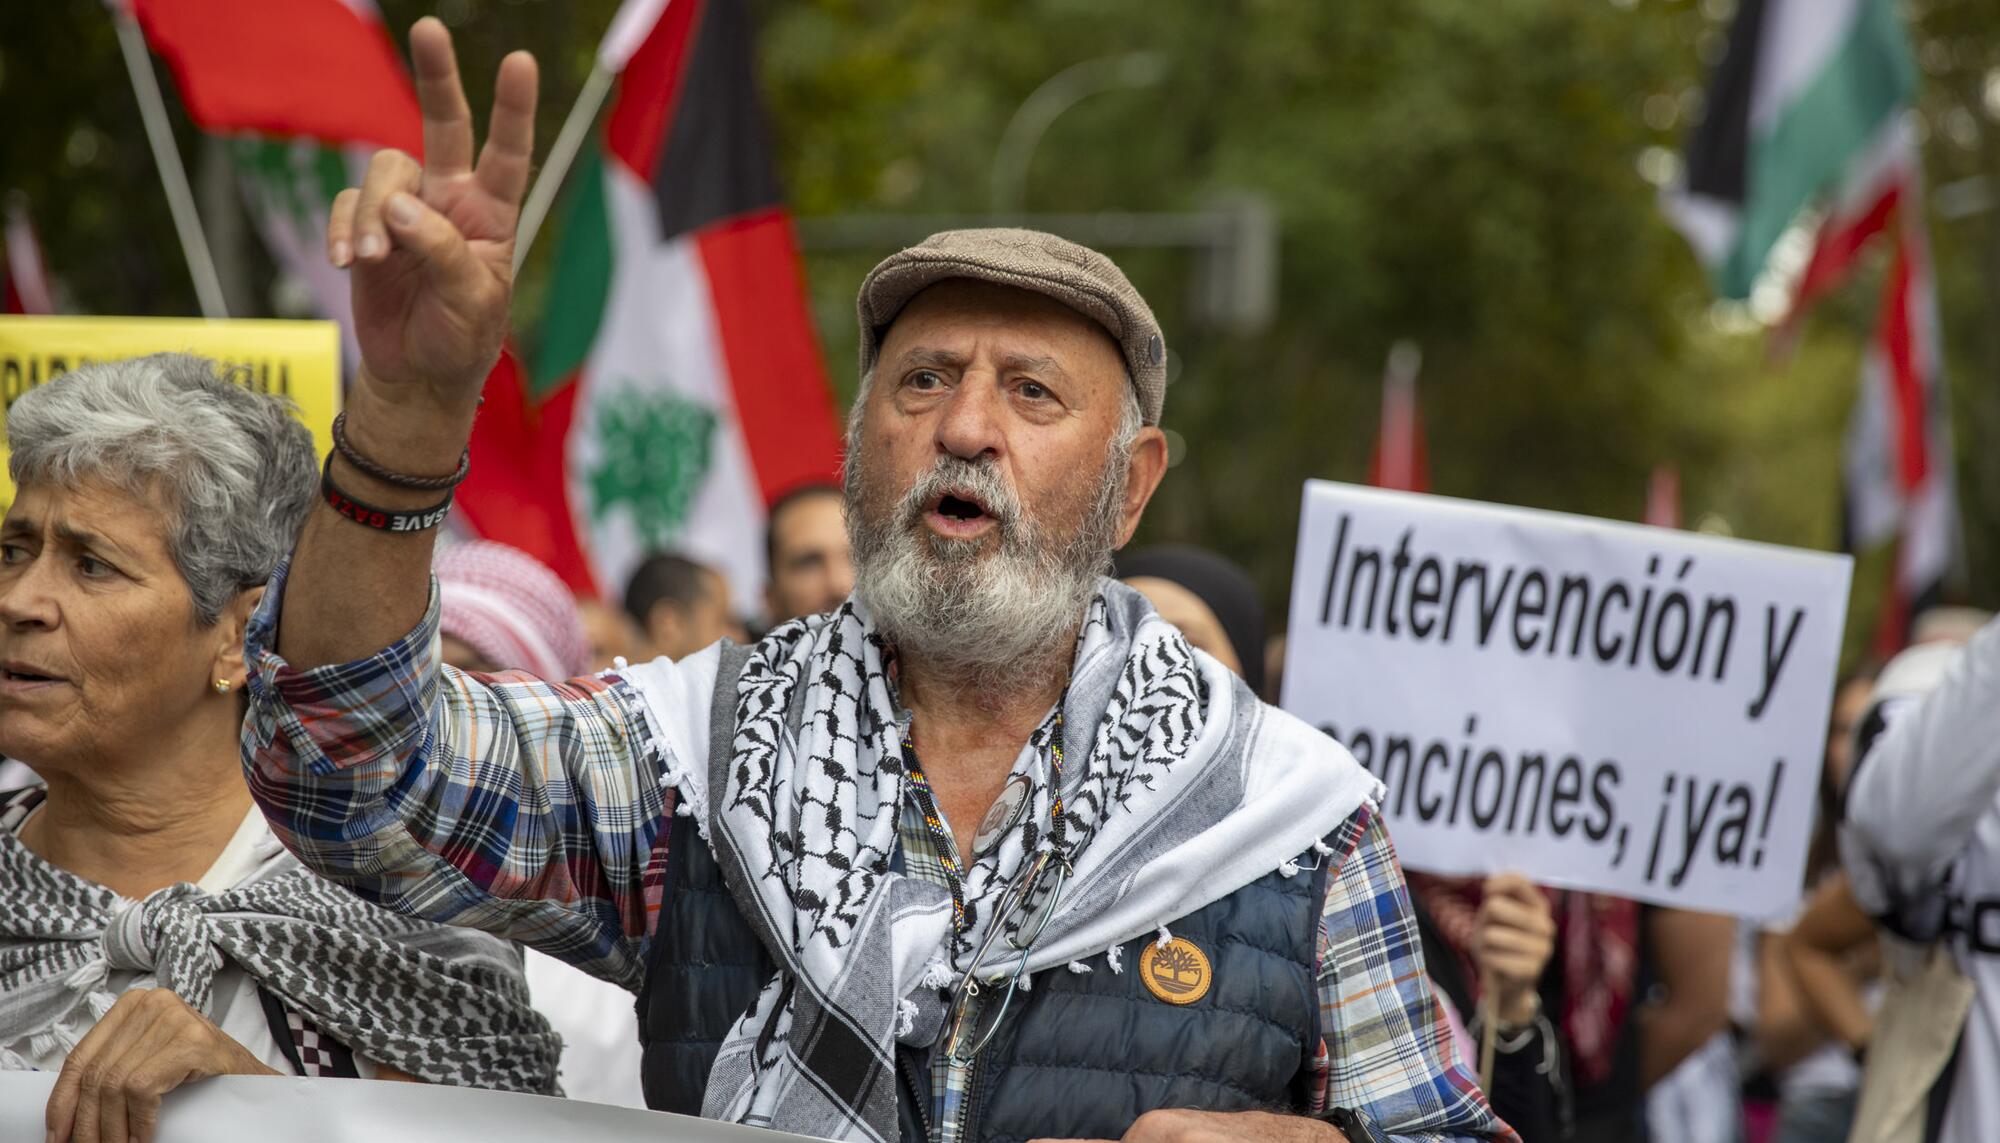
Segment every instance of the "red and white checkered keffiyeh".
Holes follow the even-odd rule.
[[[475,540],[443,547],[433,563],[440,590],[440,634],[462,640],[501,668],[523,670],[543,678],[558,680],[585,674],[589,666],[589,643],[575,600],[564,582],[550,569],[523,551],[500,543]]]

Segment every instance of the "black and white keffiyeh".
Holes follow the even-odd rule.
[[[230,890],[214,895],[182,882],[135,901],[51,865],[21,845],[11,828],[0,828],[0,1044],[28,1040],[38,1054],[74,1044],[113,1004],[109,974],[120,969],[148,972],[197,1011],[208,1011],[214,977],[226,957],[281,1001],[358,1054],[429,1082],[543,1093],[553,1093],[560,1040],[530,1004],[518,956],[506,943],[487,935],[413,920],[363,901],[306,870],[266,832],[255,872]]]
[[[897,1137],[895,1043],[931,1044],[940,1032],[947,995],[992,919],[989,907],[968,910],[973,931],[953,942],[950,894],[942,887],[892,871],[905,779],[899,738],[906,723],[864,608],[852,600],[830,615],[787,623],[750,649],[732,690],[718,688],[710,733],[730,738],[706,759],[682,757],[666,745],[667,778],[715,854],[736,900],[780,967],[725,1041],[710,1074],[703,1116],[833,1139],[888,1140]],[[1028,974],[1077,962],[1157,930],[1279,868],[1316,844],[1376,793],[1377,785],[1334,741],[1260,702],[1227,669],[1191,648],[1136,592],[1107,579],[1086,614],[1060,719],[1049,717],[1028,743],[1034,786],[1021,822],[964,873],[967,902],[992,902],[1038,849],[1051,847],[1048,742],[1059,726],[1064,736],[1064,833],[1074,871],[1026,966]],[[651,713],[685,707],[689,662],[675,667],[640,665],[622,673]],[[1015,959],[978,969],[1011,974]]]

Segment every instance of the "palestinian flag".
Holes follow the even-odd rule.
[[[1709,270],[1719,295],[1745,299],[1775,243],[1797,214],[1853,166],[1857,158],[1882,145],[1916,87],[1916,69],[1892,0],[1741,0],[1723,59],[1711,78],[1703,121],[1688,145],[1684,183],[1666,196],[1665,208]]]
[[[422,156],[422,124],[414,90],[395,46],[371,0],[126,0],[153,50],[167,63],[188,114],[204,131],[230,137],[246,205],[281,272],[304,289],[314,311],[342,326],[345,363],[358,363],[346,271],[333,268],[324,255],[324,234],[332,199],[342,188],[359,185],[371,155],[387,146]]]
[[[834,478],[840,458],[840,433],[805,303],[799,258],[772,162],[752,67],[752,29],[744,0],[627,0],[600,52],[600,65],[622,74],[599,152],[581,158],[570,185],[539,346],[528,361],[506,356],[487,385],[487,402],[475,430],[471,477],[459,492],[458,506],[482,535],[523,548],[550,564],[576,589],[616,598],[635,564],[654,550],[672,549],[723,570],[738,601],[756,598],[764,580],[763,525],[767,503],[802,482]]]
[[[1876,650],[1890,654],[1905,642],[1911,617],[1938,597],[1959,550],[1950,422],[1918,150],[1902,111],[1915,96],[1917,76],[1906,34],[1890,0],[1743,0],[1724,57],[1712,80],[1704,121],[1689,146],[1685,185],[1667,198],[1667,207],[1727,297],[1745,297],[1776,239],[1802,207],[1824,195],[1825,217],[1777,341],[1790,342],[1811,305],[1846,281],[1877,235],[1889,235],[1891,250],[1874,332],[1865,354],[1859,394],[1848,426],[1843,463],[1843,546],[1850,552],[1894,542],[1894,566],[1875,635]]]

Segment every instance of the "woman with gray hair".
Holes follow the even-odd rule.
[[[29,763],[47,786],[0,796],[0,1068],[60,1069],[46,1113],[51,1140],[149,1140],[163,1093],[189,1080],[227,1073],[403,1078],[531,1091],[551,1091],[559,1042],[528,1004],[517,951],[495,938],[409,921],[339,890],[303,869],[273,838],[243,784],[237,747],[245,712],[244,626],[316,494],[313,442],[286,402],[236,386],[203,357],[164,354],[82,367],[19,398],[6,417],[16,495],[0,524],[0,752]]]

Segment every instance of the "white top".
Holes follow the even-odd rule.
[[[2000,620],[1983,627],[1926,697],[1883,709],[1887,727],[1857,769],[1850,791],[1844,854],[1859,904],[1879,916],[1899,900],[1944,898],[1946,915],[1957,922],[1946,940],[1960,970],[1975,987],[1940,1143],[1985,1143],[2000,1138],[2000,1046]]]
[[[0,791],[16,790],[40,784],[40,779],[26,764],[14,758],[0,757]]]
[[[208,1018],[265,1065],[285,1074],[292,1074],[293,1067],[273,1037],[255,979],[227,960],[214,976]],[[263,863],[271,848],[279,845],[260,812],[253,806],[219,855],[195,884],[209,894],[222,894],[248,879]],[[47,1052],[33,1051],[29,1037],[5,1045],[38,1070],[59,1070],[70,1051],[59,1043]],[[129,970],[113,970],[107,974],[106,990],[121,996],[130,989],[158,987],[154,974]],[[67,1029],[80,1040],[92,1022],[86,1008],[79,1008],[77,1020]],[[357,1072],[364,1078],[374,1078],[377,1066],[356,1055]],[[42,811],[37,807],[28,817]]]
[[[564,1093],[568,1098],[645,1109],[641,1080],[641,1052],[634,995],[622,987],[602,980],[533,949],[526,950],[525,969],[532,1004],[563,1038],[558,1075]]]

